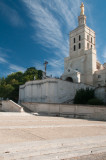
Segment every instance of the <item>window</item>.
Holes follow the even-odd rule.
[[[89,42],[89,35],[87,35],[87,39]]]
[[[81,49],[81,43],[79,43],[79,49]]]
[[[76,51],[76,45],[74,45],[74,51]]]
[[[101,75],[98,75],[98,78],[101,78]]]
[[[75,37],[73,40],[75,44],[76,42]]]
[[[87,49],[89,49],[89,43],[87,43]]]
[[[92,42],[92,36],[91,38],[91,44]]]
[[[91,47],[92,49],[92,44]]]
[[[68,69],[68,72],[70,72],[70,69]]]
[[[79,41],[81,41],[81,35],[79,35]]]

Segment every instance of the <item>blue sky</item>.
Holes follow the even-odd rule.
[[[67,57],[69,54],[69,32],[76,28],[78,25],[78,21],[77,19],[80,14],[80,8],[81,0],[0,0],[0,77],[5,76],[13,72],[21,71],[25,71],[29,67],[35,66],[38,69],[44,70],[43,64],[45,60],[49,62],[47,69],[47,75],[60,76],[64,71],[64,57]],[[85,10],[85,14],[87,17],[87,25],[91,28],[96,32],[96,42],[97,56],[98,60],[102,63],[106,62],[106,17],[105,19],[106,13],[106,1],[102,0],[94,0],[96,1],[88,0],[84,0]]]

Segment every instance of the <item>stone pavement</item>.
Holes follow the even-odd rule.
[[[105,160],[106,158],[106,122],[98,121],[75,119],[60,117],[38,116],[32,114],[24,113],[8,113],[0,112],[0,160],[22,160],[20,159],[29,160],[72,160],[76,159],[81,160],[94,160]]]

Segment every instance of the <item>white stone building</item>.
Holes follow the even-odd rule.
[[[78,18],[78,24],[79,24],[77,28],[70,32],[70,46],[69,57],[65,58],[64,63],[64,74],[62,75],[62,79],[65,80],[71,81],[72,82],[76,82],[80,83],[81,82],[87,84],[89,84],[95,86],[105,86],[106,84],[106,63],[103,65],[98,62],[96,56],[95,32],[86,25],[86,17],[84,14],[84,6],[82,2],[81,7],[81,12],[79,17]]]
[[[19,103],[26,102],[32,102],[53,103],[61,103],[72,102],[76,93],[76,91],[82,88],[86,89],[87,88],[97,88],[95,91],[95,95],[101,98],[106,104],[106,63],[103,65],[99,63],[96,59],[95,37],[95,32],[86,25],[86,17],[84,14],[84,6],[82,2],[81,7],[81,13],[78,19],[79,24],[77,28],[71,32],[70,33],[70,48],[69,57],[65,58],[64,63],[64,73],[61,77],[62,80],[58,79],[59,80],[51,78],[37,81],[36,80],[34,81],[26,82],[25,85],[21,85],[19,91]]]

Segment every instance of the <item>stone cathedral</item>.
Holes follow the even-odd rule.
[[[73,82],[78,82],[78,83],[82,82],[83,83],[92,85],[97,86],[102,86],[106,85],[106,62],[104,65],[100,64],[101,63],[96,60],[96,55],[95,32],[86,25],[86,17],[84,14],[84,5],[82,2],[80,9],[81,7],[81,12],[79,17],[78,18],[78,27],[71,32],[70,33],[70,46],[69,57],[65,58],[64,63],[64,74],[62,75],[62,79],[65,80]]]
[[[82,2],[81,7],[81,12],[79,17],[78,18],[78,27],[72,31],[70,33],[70,43],[69,57],[66,57],[64,61],[64,72],[60,79],[52,78],[48,78],[40,80],[36,80],[27,82],[23,85],[20,86],[19,91],[19,103],[28,102],[52,103],[63,103],[72,102],[75,96],[77,90],[81,89],[82,88],[86,89],[87,88],[91,88],[95,89],[95,95],[106,103],[106,63],[103,65],[98,62],[96,58],[95,36],[95,32],[86,25],[86,17],[84,14],[84,5]]]

